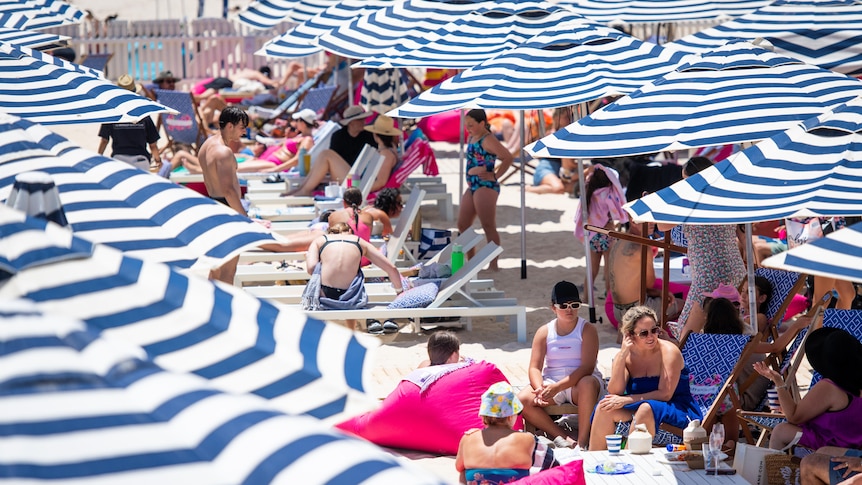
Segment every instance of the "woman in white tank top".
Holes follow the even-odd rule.
[[[581,302],[577,288],[573,283],[562,280],[553,287],[551,308],[557,318],[540,328],[534,337],[528,374],[531,384],[520,392],[519,398],[524,405],[523,415],[527,421],[553,438],[557,446],[572,446],[576,443],[553,421],[543,408],[550,405],[572,403],[578,406],[578,420],[579,424],[578,441],[584,448],[589,441],[590,416],[603,390],[604,384],[601,374],[595,370],[599,344],[598,334],[595,327],[577,314]]]

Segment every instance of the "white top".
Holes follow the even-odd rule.
[[[556,327],[557,319],[553,320],[547,324],[548,330],[546,345],[547,349],[545,359],[545,364],[542,377],[559,381],[574,372],[581,364],[582,333],[587,320],[579,317],[578,321],[573,331],[564,336],[559,336]]]

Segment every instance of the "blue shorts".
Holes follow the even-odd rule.
[[[558,177],[559,172],[561,168],[561,163],[559,160],[539,159],[534,172],[534,177],[533,186],[540,186],[544,177],[550,174]]]
[[[845,470],[834,470],[833,468],[835,464],[834,462],[830,462],[830,484],[834,485],[839,483],[852,477],[860,473],[858,472],[852,472],[846,477],[843,476]],[[851,449],[846,452],[844,456],[862,457],[862,450],[855,450]]]

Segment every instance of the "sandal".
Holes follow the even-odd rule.
[[[384,326],[377,320],[370,320],[367,325],[367,332],[371,334],[375,334],[375,335],[384,333]]]
[[[391,320],[386,320],[382,326],[382,333],[389,334],[396,333],[399,331],[399,327],[396,323]]]
[[[282,176],[282,174],[272,174],[264,179],[264,183],[279,183],[284,182],[284,180]]]

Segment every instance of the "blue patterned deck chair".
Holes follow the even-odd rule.
[[[703,415],[703,425],[708,428],[717,420],[719,411],[726,396],[730,397],[733,406],[740,407],[739,399],[734,387],[747,357],[753,349],[753,341],[751,336],[691,333],[681,343],[681,349],[684,361],[690,372],[689,381],[692,395]],[[653,441],[654,445],[663,445],[671,443],[682,443],[682,429],[663,424],[657,431]],[[617,433],[627,435],[630,422],[618,424]]]
[[[842,328],[862,342],[862,311],[856,310],[848,310],[826,309],[823,313],[823,327]],[[785,417],[782,413],[764,412],[740,412],[739,416],[742,421],[762,429],[762,433],[757,442],[759,447],[764,442],[774,427],[786,421]],[[795,379],[797,370],[804,354],[804,342],[808,332],[801,332],[788,351],[789,356],[793,350],[789,367],[785,376],[785,382],[788,383],[796,401],[800,400],[799,389]],[[813,386],[823,377],[814,370],[808,388]]]
[[[176,142],[184,143],[190,145],[195,152],[208,136],[200,115],[191,93],[182,91],[153,89],[158,102],[170,107],[179,112],[177,115],[164,113],[160,114],[160,119],[168,139],[170,148]]]
[[[107,76],[108,73],[107,68],[109,62],[113,56],[113,53],[104,53],[102,54],[94,53],[92,54],[85,54],[81,60],[80,65],[103,72]]]
[[[316,113],[317,113],[319,119],[324,114],[338,86],[321,86],[323,87],[309,89],[300,103],[297,111],[304,109],[310,109]]]

